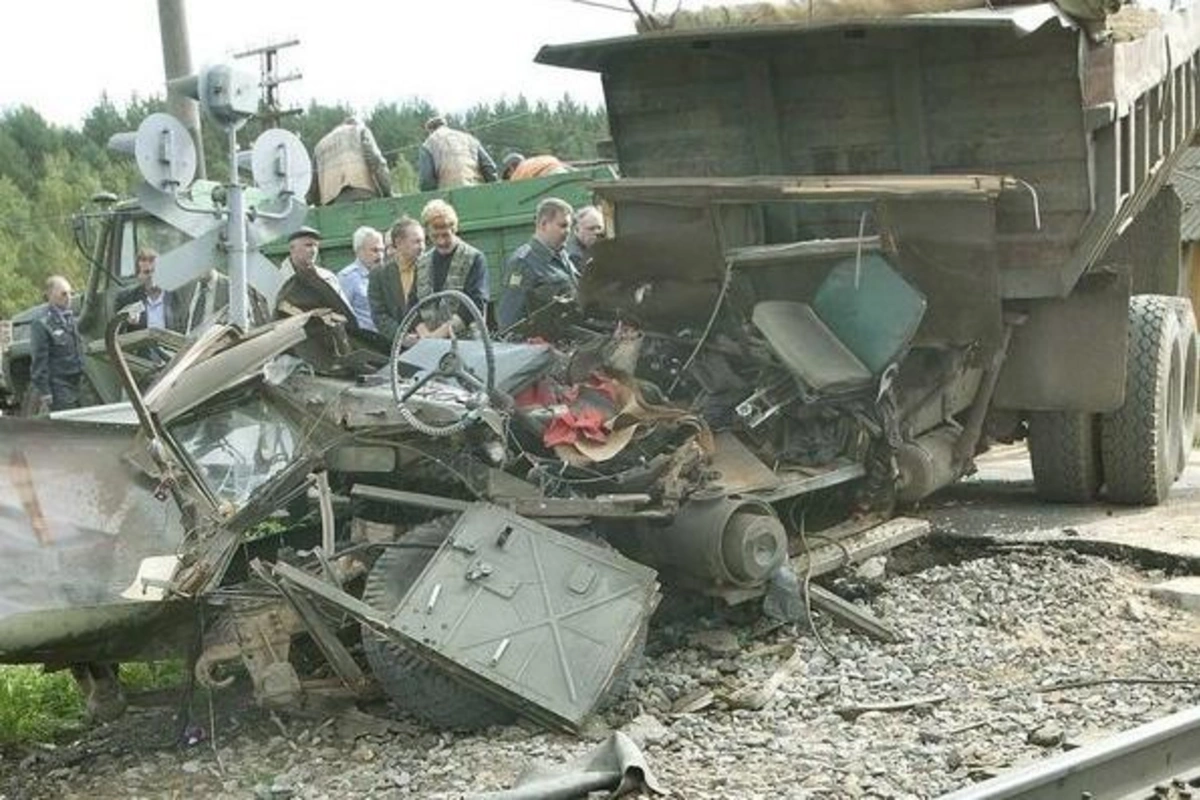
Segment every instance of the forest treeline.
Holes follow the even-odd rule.
[[[105,191],[130,196],[138,179],[132,158],[106,149],[111,134],[134,130],[149,113],[165,110],[164,100],[135,98],[120,106],[104,96],[77,127],[61,127],[47,122],[35,109],[25,106],[0,112],[0,320],[39,301],[43,279],[54,271],[65,274],[79,287],[86,272],[86,262],[74,243],[71,215],[87,207],[94,193]],[[589,108],[566,96],[554,103],[532,102],[522,98],[478,105],[464,113],[447,115],[451,125],[474,133],[498,161],[510,150],[530,154],[551,152],[567,160],[596,159],[596,143],[608,137],[604,110]],[[416,160],[425,121],[434,114],[434,107],[419,99],[379,105],[363,119],[371,128],[392,169],[394,190],[401,193],[416,192]],[[298,134],[310,152],[318,139],[352,112],[347,106],[313,103],[300,114],[285,117],[280,124]],[[224,137],[202,120],[208,177],[219,180],[228,176]],[[247,149],[264,126],[252,120],[239,134],[239,147]]]

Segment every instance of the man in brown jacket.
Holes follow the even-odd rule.
[[[314,151],[318,181],[319,201],[322,205],[391,196],[391,180],[387,164],[370,129],[355,117],[350,117],[323,137],[317,144]]]
[[[443,117],[435,116],[425,124],[428,135],[420,149],[418,157],[419,188],[422,192],[497,181],[498,177],[495,163],[476,137],[448,126]]]

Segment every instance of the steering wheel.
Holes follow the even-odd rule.
[[[392,392],[402,418],[417,431],[432,437],[449,436],[464,429],[479,417],[479,412],[491,406],[495,398],[495,361],[493,345],[482,314],[479,309],[467,295],[457,290],[444,290],[429,295],[412,306],[400,322],[393,340],[390,359]],[[483,380],[469,370],[459,353],[458,340],[451,329],[449,351],[442,355],[437,366],[411,385],[404,386],[399,367],[401,351],[410,330],[420,318],[420,310],[426,306],[443,300],[454,300],[466,309],[479,332],[485,355],[485,374]],[[468,412],[449,425],[432,425],[417,418],[409,402],[413,395],[435,379],[450,379],[473,393]]]

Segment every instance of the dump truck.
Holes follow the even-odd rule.
[[[0,418],[0,521],[6,580],[0,583],[0,660],[72,665],[100,709],[115,693],[108,663],[187,643],[198,682],[217,687],[244,669],[261,703],[288,708],[332,693],[362,699],[382,690],[394,706],[435,726],[476,727],[521,716],[571,731],[628,685],[663,590],[697,592],[794,620],[803,615],[802,582],[921,535],[928,525],[896,514],[966,473],[988,443],[1029,438],[1039,492],[1052,500],[1160,503],[1180,471],[1196,404],[1196,330],[1191,308],[1181,297],[1171,197],[1157,191],[1196,124],[1198,18],[1189,8],[1155,16],[1135,31],[1040,4],[845,19],[775,17],[749,25],[732,10],[649,28],[629,38],[543,49],[542,62],[602,71],[623,179],[594,185],[613,232],[581,279],[578,298],[556,298],[496,337],[469,300],[450,291],[423,299],[425,306],[456,304],[479,338],[417,341],[406,335],[425,309],[413,308],[387,351],[363,360],[343,308],[296,308],[265,327],[214,324],[198,332],[145,389],[125,359],[120,317],[109,322],[105,347],[131,403],[35,420]],[[171,207],[180,181],[149,177],[146,207]],[[299,224],[306,212],[291,202],[278,224]],[[196,265],[177,261],[177,281]]]
[[[627,276],[629,286],[682,283],[698,315],[686,321],[696,329],[708,309],[742,303],[778,358],[820,385],[848,375],[882,395],[886,383],[898,392],[899,426],[891,438],[903,497],[912,501],[970,471],[972,456],[988,441],[1028,440],[1038,494],[1051,501],[1088,502],[1102,494],[1114,503],[1161,503],[1186,461],[1196,417],[1197,330],[1179,263],[1178,201],[1162,187],[1197,125],[1197,12],[1189,7],[1165,13],[1127,7],[1109,16],[1100,4],[1021,4],[972,9],[972,3],[829,4],[762,4],[646,18],[637,36],[541,49],[538,62],[600,73],[623,182],[599,191],[611,205],[618,240],[691,226],[715,248],[704,270],[692,259],[658,259]],[[928,301],[918,322],[915,302],[868,277],[878,258]],[[910,336],[880,350],[879,337],[903,320],[914,323]],[[853,292],[844,288],[847,269],[853,272]]]

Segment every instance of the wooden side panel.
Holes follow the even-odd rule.
[[[1089,159],[1079,80],[1075,32],[1050,27],[1021,38],[1004,29],[834,30],[750,40],[714,40],[703,47],[681,46],[630,56],[607,69],[608,109],[618,136],[618,154],[624,174],[634,178],[768,174],[822,174],[988,172],[1011,174],[1028,182],[1036,191],[1044,224],[1041,232],[1033,233],[1032,203],[1006,201],[1000,212],[1001,269],[1052,270],[1060,268],[1091,209]],[[844,234],[846,219],[802,217],[805,234],[827,222]]]

